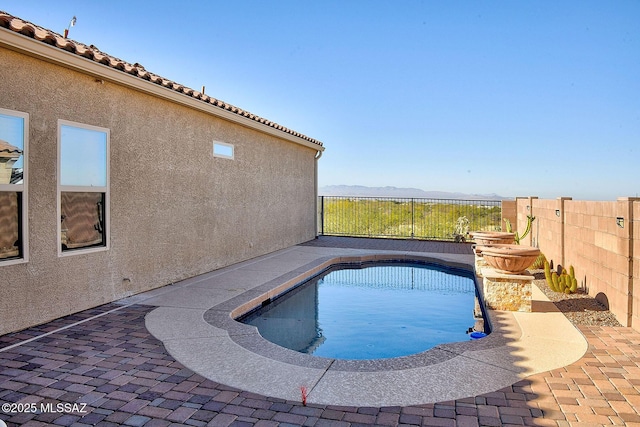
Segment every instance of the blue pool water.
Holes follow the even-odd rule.
[[[287,293],[256,311],[238,320],[257,327],[264,338],[284,347],[301,352],[324,357],[346,359],[373,359],[403,356],[421,352],[443,343],[469,340],[468,329],[483,330],[483,320],[478,317],[475,283],[472,273],[426,264],[391,263],[392,264],[330,270]]]

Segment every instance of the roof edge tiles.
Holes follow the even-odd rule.
[[[8,153],[14,155],[20,155],[24,152],[21,149],[10,144],[6,141],[0,139],[0,152]]]
[[[30,55],[45,57],[51,61],[89,73],[103,76],[108,79],[191,107],[270,134],[282,137],[289,140],[322,151],[324,148],[322,142],[222,101],[148,71],[138,63],[132,64],[103,52],[93,45],[89,46],[64,37],[54,32],[0,10],[0,29],[5,29],[16,34],[41,43],[38,48],[29,48],[19,41],[12,43],[3,36],[4,32],[0,31],[0,45],[7,45],[18,51],[26,50]],[[70,60],[74,57],[49,55],[48,48],[52,48],[65,54],[71,54],[81,61]],[[98,67],[90,65],[85,61],[89,61]],[[148,86],[152,83],[156,88]],[[157,90],[159,87],[166,90]]]

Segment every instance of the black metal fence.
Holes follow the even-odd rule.
[[[324,235],[403,238],[463,241],[467,238],[467,231],[500,231],[502,226],[502,217],[501,200],[465,200],[443,199],[403,198],[320,196],[318,205],[319,211],[318,233]]]
[[[378,289],[391,289],[421,291],[444,291],[448,293],[475,294],[475,287],[473,277],[460,274],[453,274],[445,269],[415,265],[403,265],[399,263],[394,263],[386,265],[377,260],[377,264],[370,265],[369,268],[348,268],[344,267],[329,271],[322,279],[324,284],[338,284],[343,287]],[[392,264],[395,268],[385,268]]]

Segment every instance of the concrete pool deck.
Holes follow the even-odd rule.
[[[314,404],[377,407],[419,405],[452,400],[488,393],[509,386],[528,376],[566,366],[580,359],[587,350],[587,342],[581,333],[534,286],[533,313],[491,312],[492,334],[481,340],[444,345],[414,356],[374,361],[349,361],[328,359],[305,355],[281,348],[261,338],[254,328],[234,321],[231,316],[242,313],[334,263],[370,259],[420,259],[470,269],[474,261],[470,253],[438,253],[369,248],[362,249],[299,245],[132,297],[120,302],[157,307],[146,316],[146,328],[162,342],[171,356],[186,367],[207,379],[258,394],[293,401],[300,401],[302,386],[308,390],[307,402]]]

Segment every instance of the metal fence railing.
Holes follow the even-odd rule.
[[[393,269],[377,260],[377,264],[371,265],[366,268],[351,268],[343,267],[328,271],[322,278],[322,283],[329,285],[339,285],[345,288],[387,289],[421,291],[474,294],[475,290],[473,277],[464,276],[459,274],[453,274],[445,269],[422,266],[418,264],[406,265],[395,263]]]
[[[502,225],[501,200],[465,200],[443,199],[403,198],[323,196],[319,196],[318,205],[318,233],[324,235],[403,238],[464,241],[467,231],[500,231]]]

